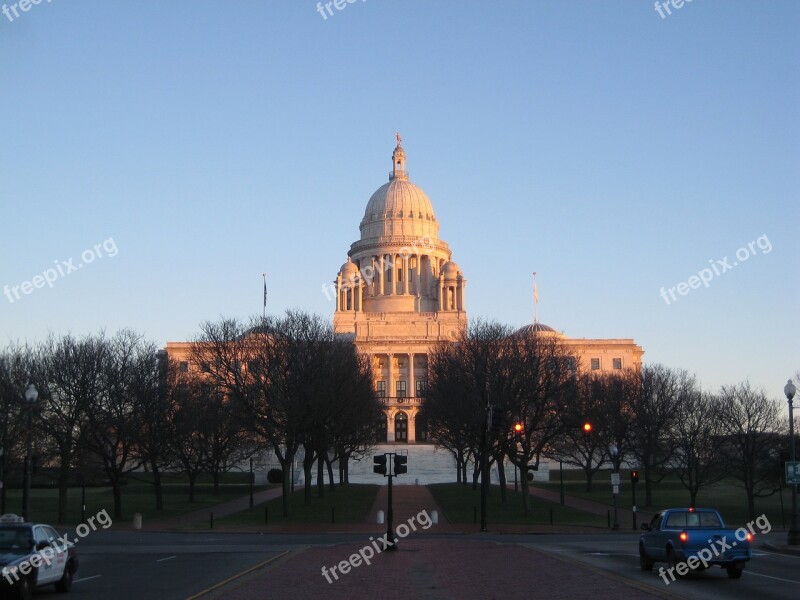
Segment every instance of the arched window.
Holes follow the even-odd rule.
[[[395,417],[395,442],[402,442],[404,443],[408,441],[408,416],[403,412],[398,412]]]

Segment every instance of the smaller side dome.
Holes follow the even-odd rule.
[[[441,271],[444,276],[449,279],[454,279],[461,275],[461,270],[457,264],[452,261],[447,261],[443,266]]]
[[[523,337],[537,333],[541,333],[558,334],[558,332],[553,328],[540,322],[535,322],[532,324],[526,325],[520,328],[515,332],[515,336]]]
[[[349,256],[347,262],[342,265],[340,272],[344,278],[348,279],[352,276],[358,274],[358,267],[352,261]]]

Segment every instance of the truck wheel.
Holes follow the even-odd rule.
[[[55,588],[57,592],[64,593],[68,592],[71,590],[73,578],[73,565],[72,561],[68,561],[61,579],[55,584]]]
[[[727,567],[726,569],[729,579],[737,579],[741,578],[743,572],[743,568],[739,567]]]
[[[647,557],[644,546],[643,544],[640,544],[639,549],[640,567],[642,571],[650,572],[653,568],[654,562]]]
[[[682,577],[677,571],[677,567],[679,562],[672,548],[667,549],[667,561],[672,569],[674,574],[678,578]]]

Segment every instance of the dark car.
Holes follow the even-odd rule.
[[[58,592],[67,592],[71,589],[73,577],[78,568],[79,563],[76,550],[73,544],[63,544],[57,531],[49,525],[25,522],[22,518],[15,515],[3,515],[0,519],[0,590],[4,598],[9,596],[25,600],[30,600],[34,588],[53,584]]]

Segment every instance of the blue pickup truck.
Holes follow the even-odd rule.
[[[651,571],[655,562],[666,562],[670,566],[666,570],[662,568],[659,573],[667,581],[668,575],[674,581],[676,576],[682,576],[691,571],[705,569],[711,566],[719,566],[727,570],[728,578],[740,579],[745,563],[753,557],[751,547],[752,533],[743,528],[735,530],[726,528],[723,519],[716,510],[695,508],[664,509],[657,514],[649,524],[643,524],[639,545],[640,566],[642,570]]]

